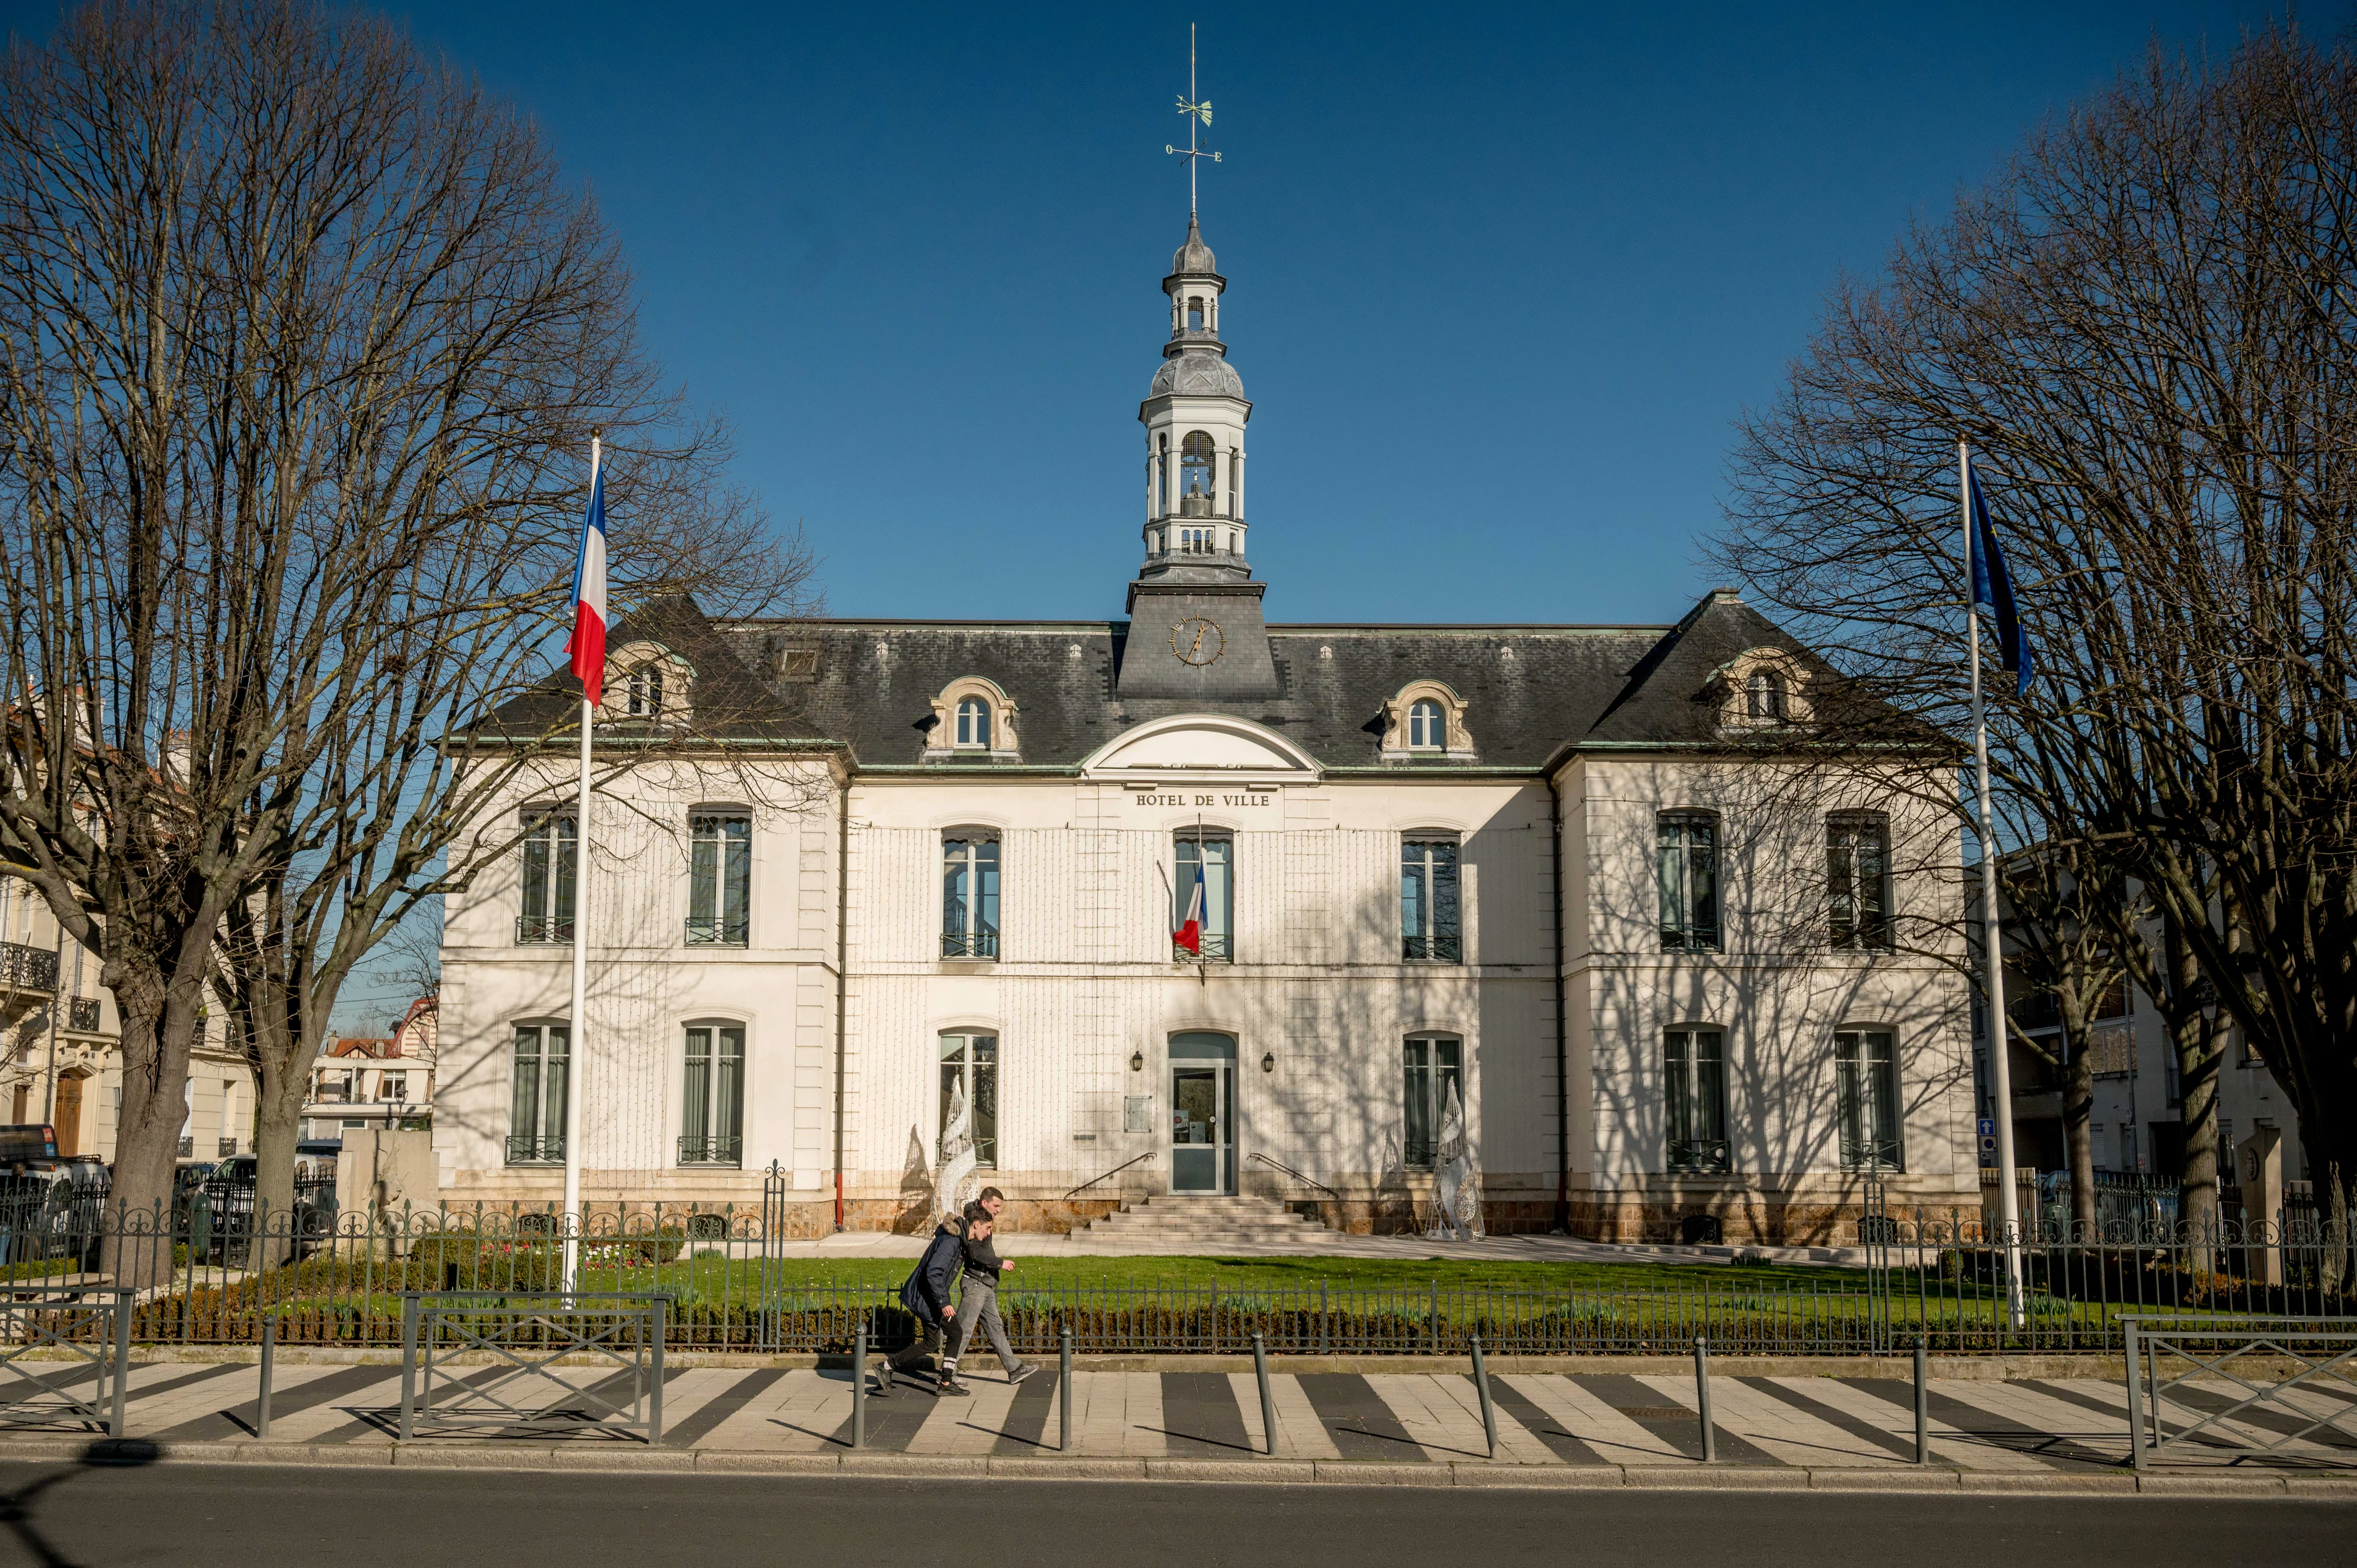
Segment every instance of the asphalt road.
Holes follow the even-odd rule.
[[[0,1464],[0,1564],[173,1565],[177,1568],[407,1568],[448,1564],[578,1568],[806,1563],[1027,1564],[1285,1565],[1624,1564],[1628,1565],[1904,1563],[1910,1568],[2007,1568],[2011,1564],[2319,1564],[2357,1560],[2357,1505],[2263,1499],[1955,1498],[1825,1494],[1458,1492],[1407,1488],[1222,1487],[1209,1485],[494,1473],[171,1466],[124,1470]]]

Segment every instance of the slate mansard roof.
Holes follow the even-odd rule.
[[[695,671],[689,694],[698,732],[739,742],[841,744],[862,769],[915,768],[931,742],[932,702],[955,680],[979,676],[996,684],[1016,706],[1019,757],[927,762],[973,770],[1072,769],[1112,738],[1140,724],[1185,713],[1212,712],[1247,719],[1284,735],[1327,768],[1539,770],[1568,747],[1712,746],[1726,740],[1715,676],[1733,658],[1761,646],[1781,649],[1807,669],[1829,673],[1819,660],[1728,591],[1711,594],[1676,626],[1422,626],[1270,625],[1267,637],[1279,680],[1276,696],[1232,700],[1119,698],[1114,686],[1128,639],[1161,629],[1126,621],[978,622],[837,619],[712,623],[684,599],[663,600],[614,628],[609,648],[654,641],[684,659]],[[1443,682],[1462,702],[1475,757],[1385,765],[1379,758],[1385,705],[1413,681]],[[557,723],[575,696],[561,671],[540,688],[500,708],[484,727],[527,732]]]

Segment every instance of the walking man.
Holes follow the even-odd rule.
[[[1018,1384],[1037,1371],[1036,1366],[1019,1361],[1011,1349],[996,1304],[996,1291],[1000,1273],[1013,1265],[997,1258],[993,1240],[996,1220],[992,1198],[1004,1205],[994,1187],[965,1209],[966,1227],[963,1256],[963,1277],[961,1298],[962,1312],[953,1324],[948,1365],[953,1366],[977,1333],[984,1334],[1000,1360],[1008,1384]]]
[[[949,1296],[962,1266],[965,1228],[963,1215],[944,1217],[915,1269],[902,1285],[899,1295],[902,1305],[917,1319],[920,1333],[911,1344],[883,1360],[879,1374],[879,1389],[888,1394],[897,1372],[909,1370],[944,1344],[945,1334],[956,1322],[956,1310]],[[963,1395],[970,1391],[954,1382],[954,1347],[942,1359],[936,1395]]]

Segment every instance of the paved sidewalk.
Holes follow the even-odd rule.
[[[1272,1375],[1277,1453],[1269,1456],[1254,1376],[1226,1371],[1077,1371],[1072,1379],[1073,1453],[1057,1452],[1059,1379],[1048,1369],[1019,1385],[969,1369],[969,1396],[940,1399],[920,1380],[868,1402],[866,1447],[851,1450],[852,1393],[847,1369],[672,1368],[665,1380],[661,1443],[585,1423],[554,1433],[442,1420],[422,1424],[418,1441],[397,1445],[398,1367],[283,1363],[276,1369],[270,1441],[255,1439],[256,1366],[158,1362],[134,1367],[127,1427],[178,1459],[382,1465],[1155,1477],[1433,1485],[1878,1487],[1986,1489],[2128,1488],[2126,1394],[2116,1382],[2093,1379],[1934,1380],[1931,1386],[1932,1466],[1914,1465],[1912,1385],[1902,1379],[1732,1375],[1711,1380],[1717,1464],[1704,1467],[1695,1385],[1688,1375],[1622,1373],[1505,1373],[1491,1377],[1499,1448],[1488,1456],[1475,1386],[1468,1374],[1394,1370]],[[2357,1493],[2357,1442],[2334,1433],[2287,1442],[2302,1423],[2291,1413],[2252,1412],[2233,1434],[2282,1444],[2263,1460],[2219,1447],[2148,1477],[2144,1490],[2175,1486]],[[62,1457],[97,1435],[93,1428],[20,1404],[0,1428],[0,1457]],[[516,1405],[537,1408],[561,1397],[546,1380],[496,1382],[496,1369],[472,1366],[459,1375]],[[566,1367],[566,1386],[625,1399],[629,1380]],[[2353,1402],[2320,1393],[2298,1395],[2312,1413],[2351,1410]],[[2189,1401],[2222,1410],[2231,1397],[2223,1386],[2186,1390]],[[88,1384],[87,1369],[43,1373],[61,1391]]]

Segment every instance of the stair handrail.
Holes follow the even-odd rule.
[[[1154,1157],[1158,1151],[1150,1150],[1126,1161],[1076,1187],[1066,1193],[1063,1197],[1070,1198],[1127,1168],[1141,1162]]]
[[[1257,1160],[1305,1184],[1315,1187],[1339,1202],[1343,1201],[1340,1194],[1330,1187],[1258,1151],[1254,1151],[1248,1155],[1248,1159]]]

